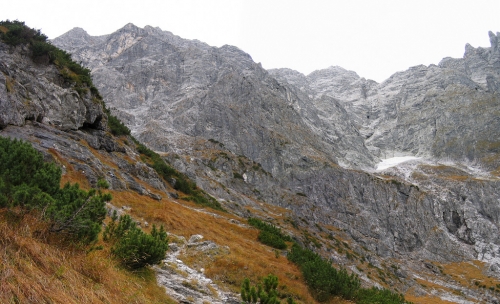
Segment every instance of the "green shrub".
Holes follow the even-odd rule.
[[[54,64],[58,69],[62,77],[71,84],[73,85],[75,90],[81,95],[87,92],[89,88],[93,87],[90,70],[73,61],[70,54],[54,46],[47,40],[47,36],[43,34],[38,30],[27,27],[24,22],[7,20],[5,21],[0,21],[0,25],[4,30],[0,32],[0,40],[10,45],[16,46],[22,44],[27,44],[31,52],[31,57],[36,63]],[[102,102],[102,98],[96,91],[91,90],[92,94]]]
[[[111,200],[111,195],[102,193],[100,189],[87,191],[81,190],[78,184],[70,185],[69,183],[60,189],[61,169],[54,164],[44,162],[42,154],[34,149],[30,144],[19,140],[0,137],[0,196],[0,207],[12,207],[19,206],[23,208],[44,210],[45,219],[51,222],[51,231],[69,233],[75,236],[77,240],[86,243],[94,242],[101,229],[101,225],[106,213],[105,202]],[[98,186],[103,186],[102,181]]]
[[[18,205],[27,206],[31,206],[31,200],[23,199],[23,195],[36,195],[42,192],[52,196],[58,192],[61,176],[61,169],[53,164],[44,162],[42,155],[29,144],[15,139],[4,138],[0,138],[0,178],[2,181],[1,188],[4,198],[0,203],[0,207],[14,206]]]
[[[386,289],[380,289],[373,287],[369,289],[362,289],[358,290],[356,303],[360,304],[381,303],[393,304],[408,303],[404,298],[403,295],[398,294]]]
[[[255,218],[248,218],[248,223],[252,226],[262,231],[266,231],[270,233],[274,234],[286,241],[292,241],[292,238],[288,235],[283,234],[280,228],[277,227],[271,224],[263,222],[262,220]]]
[[[216,210],[225,211],[217,200],[197,187],[196,183],[192,181],[185,175],[179,172],[167,164],[158,154],[137,141],[134,137],[133,139],[137,146],[137,151],[148,159],[143,159],[147,162],[149,158],[150,165],[154,170],[168,182],[176,181],[173,184],[173,188],[188,195],[189,196],[184,199],[192,201],[199,205],[209,207]]]
[[[15,46],[22,44],[26,44],[35,41],[39,42],[40,41],[45,42],[48,37],[40,32],[40,30],[35,30],[30,28],[26,26],[24,22],[16,21],[18,20],[12,21],[7,20],[5,21],[0,21],[0,26],[4,27],[7,31],[0,31],[0,39],[7,44]]]
[[[242,179],[244,179],[242,175],[241,174],[237,172],[233,172],[233,178],[240,179],[244,180]]]
[[[92,189],[88,191],[80,189],[78,184],[70,185],[68,182],[55,196],[55,202],[49,205],[45,213],[50,219],[52,223],[51,227],[51,231],[56,232],[67,232],[75,235],[81,240],[87,243],[95,241],[98,235],[101,230],[101,226],[106,214],[105,203],[111,200],[111,195],[108,193],[103,193],[99,190]]]
[[[271,247],[278,249],[282,249],[282,250],[287,248],[287,246],[284,240],[278,235],[265,231],[261,231],[258,236],[258,240],[262,243]]]
[[[340,296],[345,299],[353,300],[357,291],[360,287],[360,282],[358,278],[355,274],[349,275],[345,269],[338,270],[333,267],[330,262],[325,261],[317,254],[307,249],[302,248],[295,243],[287,257],[291,261],[299,265],[304,276],[304,278],[314,297],[321,302],[329,300],[332,296]]]
[[[380,289],[374,288],[368,289],[362,288],[358,276],[354,274],[349,275],[345,269],[338,270],[333,267],[330,262],[324,260],[317,254],[308,249],[304,249],[297,244],[294,244],[291,250],[287,255],[288,259],[299,266],[306,282],[316,300],[323,302],[328,300],[335,296],[339,296],[345,299],[364,304],[372,303],[385,304],[396,304],[411,303],[404,300],[403,296],[386,289]]]
[[[111,223],[107,226],[103,236],[105,240],[113,243],[112,250],[112,254],[118,258],[122,264],[131,269],[138,269],[150,265],[159,263],[165,256],[168,245],[168,238],[163,226],[158,230],[154,224],[150,234],[146,234],[139,228],[129,215],[125,215],[120,217],[117,225],[116,220],[116,212]]]
[[[109,127],[112,134],[116,136],[125,135],[130,135],[130,129],[122,123],[119,119],[114,116],[110,114],[108,114],[108,127]]]
[[[279,304],[277,288],[278,286],[278,278],[270,273],[268,276],[263,279],[263,284],[258,284],[256,289],[255,286],[250,286],[250,280],[247,278],[244,279],[241,289],[241,297],[244,303],[250,303],[273,304]]]
[[[266,223],[258,219],[254,218],[249,218],[248,222],[251,226],[255,227],[260,230],[258,238],[259,241],[264,244],[272,247],[278,249],[287,249],[286,241],[292,241],[291,237],[282,233],[280,229],[275,226],[271,224]]]

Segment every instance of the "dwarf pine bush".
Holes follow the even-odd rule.
[[[34,149],[30,144],[19,140],[0,137],[0,186],[0,206],[9,208],[18,207],[26,209],[36,209],[43,210],[45,219],[51,222],[51,232],[67,233],[75,236],[76,240],[86,243],[95,241],[101,229],[101,225],[106,213],[105,202],[111,200],[111,194],[102,193],[100,188],[87,191],[80,189],[78,184],[71,185],[68,183],[60,189],[61,169],[52,163],[44,162],[42,154]]]
[[[331,262],[325,260],[319,255],[308,249],[302,247],[297,244],[294,244],[287,256],[288,259],[299,266],[306,282],[313,296],[320,302],[327,301],[336,296],[359,303],[366,304],[372,303],[383,304],[398,304],[411,303],[406,301],[403,296],[386,289],[371,288],[367,289],[362,287],[359,278],[356,274],[350,274],[343,268],[338,270],[332,266]]]
[[[292,241],[291,237],[282,233],[281,229],[271,224],[267,223],[255,218],[249,218],[248,223],[253,226],[260,230],[260,232],[258,236],[258,240],[262,243],[277,249],[287,249],[286,241]]]
[[[112,218],[112,221],[106,228],[103,235],[104,240],[113,243],[111,251],[121,262],[122,264],[131,269],[137,269],[148,265],[157,264],[164,258],[168,247],[168,239],[167,235],[162,224],[159,230],[154,224],[150,234],[145,233],[140,229],[129,215],[120,216],[117,221],[116,212]]]

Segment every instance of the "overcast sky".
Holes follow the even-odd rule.
[[[214,46],[235,45],[249,54],[266,69],[286,67],[308,74],[314,70],[336,66],[355,71],[361,76],[381,82],[394,73],[419,64],[437,64],[443,57],[463,57],[465,43],[475,46],[490,47],[488,31],[500,32],[500,0],[420,0],[416,1],[404,0],[385,1],[369,0],[328,1],[262,0],[185,0],[181,1],[159,0],[98,0],[73,1],[63,0],[21,0],[17,1],[5,1],[0,6],[0,20],[7,19],[25,21],[28,26],[41,30],[52,39],[76,27],[84,28],[91,35],[109,34],[131,22],[140,27],[151,25],[173,33],[184,38],[200,40]]]

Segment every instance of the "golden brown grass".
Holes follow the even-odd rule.
[[[454,303],[440,298],[436,296],[431,295],[419,296],[415,296],[410,289],[405,296],[405,299],[412,302],[416,304],[423,304],[434,303],[438,304],[443,303]],[[426,280],[420,279],[416,279],[417,283],[418,283],[422,286],[427,289],[440,290],[444,292],[453,293],[457,293],[457,291],[447,287]]]
[[[196,269],[205,268],[205,274],[219,284],[228,287],[231,291],[239,293],[241,284],[246,276],[254,283],[258,283],[260,279],[269,274],[276,274],[279,279],[281,292],[291,296],[303,303],[316,303],[309,293],[298,267],[273,249],[262,244],[257,241],[258,230],[244,225],[239,225],[229,221],[233,219],[243,224],[246,220],[230,214],[208,209],[203,209],[190,202],[180,201],[176,202],[165,198],[159,202],[145,196],[130,192],[111,191],[114,198],[112,203],[119,207],[126,205],[132,208],[131,212],[134,217],[143,218],[151,223],[163,224],[168,232],[176,235],[183,236],[187,239],[194,234],[202,234],[205,240],[211,240],[221,247],[226,246],[230,249],[207,253],[189,252],[181,258],[187,263]],[[350,303],[335,298],[331,303]]]
[[[134,273],[123,269],[114,261],[110,258],[108,250],[95,250],[87,253],[84,248],[79,248],[53,234],[47,232],[48,225],[38,219],[36,213],[21,214],[19,210],[13,212],[0,208],[0,303],[156,303],[176,303],[165,294],[165,290],[157,285],[153,270],[146,270]]]
[[[7,76],[5,76],[6,80],[5,85],[6,83],[6,89],[8,93],[13,93],[14,91],[14,87],[13,80]]]
[[[500,284],[500,280],[490,277],[486,274],[487,266],[485,263],[477,260],[469,261],[443,264],[435,263],[447,278],[447,282],[454,281],[459,285],[468,288],[481,290],[482,289],[488,289],[497,291]],[[453,303],[434,296],[415,296],[411,289],[405,295],[406,299],[415,303]],[[417,279],[418,283],[426,288],[450,293],[460,295],[460,291],[423,279]]]
[[[410,292],[405,295],[405,300],[409,301],[415,304],[431,304],[429,303],[436,304],[446,304],[455,303],[445,300],[444,300],[436,296],[429,295],[425,296],[418,296],[420,297],[415,296]]]
[[[104,164],[111,168],[119,170],[118,166],[113,160],[109,153],[103,150],[97,150],[89,146],[87,142],[85,141],[81,141],[82,144],[86,146],[91,153]]]
[[[475,179],[466,173],[466,172],[456,168],[445,165],[421,165],[420,167],[425,173],[429,173],[433,175],[436,175],[441,178],[446,180],[459,181],[466,181],[470,179]],[[420,173],[418,173],[413,175],[413,177],[418,179]],[[420,178],[423,179],[425,178]]]
[[[65,171],[61,178],[61,186],[69,182],[70,184],[79,183],[81,188],[86,190],[90,189],[90,185],[87,179],[83,173],[77,170],[75,170],[73,166],[56,150],[52,148],[49,148],[48,151],[53,157],[56,162],[60,165],[65,167]]]
[[[496,288],[499,283],[500,285],[500,280],[490,277],[486,273],[487,265],[483,262],[476,260],[475,261],[451,263],[442,265],[443,271],[446,274],[450,275],[452,278],[463,286],[467,286],[471,287],[478,286],[485,286],[486,289],[491,287]]]

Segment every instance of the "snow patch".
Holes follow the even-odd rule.
[[[401,163],[413,160],[421,159],[420,157],[410,156],[404,156],[400,157],[394,157],[386,159],[383,159],[382,162],[378,163],[376,167],[377,172],[378,171],[383,170],[388,168],[393,167]]]

